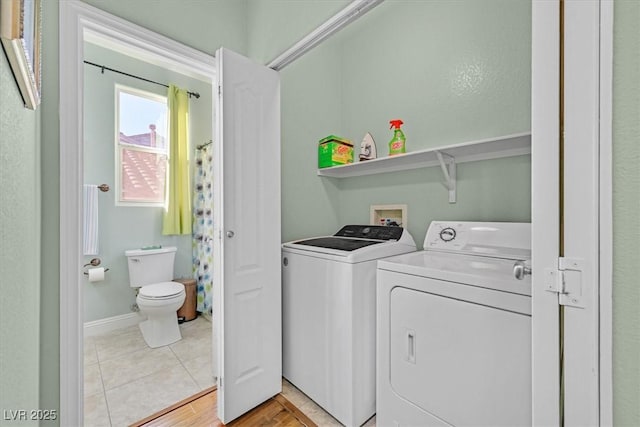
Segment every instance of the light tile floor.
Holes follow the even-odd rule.
[[[84,425],[88,427],[115,427],[126,426],[214,385],[212,362],[212,325],[206,319],[199,317],[194,320],[180,325],[182,340],[168,346],[152,349],[147,346],[137,326],[128,327],[103,335],[84,338]]]
[[[137,326],[128,327],[102,335],[84,338],[84,427],[119,427],[131,424],[214,385],[212,362],[212,324],[206,319],[199,317],[194,320],[180,325],[182,340],[168,346],[152,349],[147,346]],[[283,378],[283,395],[319,426],[342,426],[339,422]],[[375,416],[363,426],[375,427]]]

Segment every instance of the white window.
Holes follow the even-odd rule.
[[[168,137],[168,113],[167,98],[151,93],[127,87],[116,85],[116,177],[117,205],[126,206],[164,206],[169,144]]]

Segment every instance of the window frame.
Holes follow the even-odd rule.
[[[115,205],[121,207],[161,207],[166,209],[168,186],[169,162],[170,155],[169,120],[170,113],[169,109],[167,96],[160,95],[152,92],[116,83],[114,86],[115,108],[114,133],[114,142],[115,158],[114,167],[115,201]],[[165,149],[160,149],[124,143],[120,143],[120,95],[122,92],[132,95],[158,102],[165,103],[167,111],[167,123]],[[122,158],[121,153],[123,148],[156,154],[164,154],[166,158],[164,197],[162,201],[140,201],[122,200],[122,184],[121,180],[122,168]]]

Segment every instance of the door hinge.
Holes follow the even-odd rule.
[[[582,293],[582,276],[584,269],[584,259],[572,258],[560,257],[558,260],[558,269],[545,269],[545,286],[547,291],[559,294],[559,305],[568,306],[579,308],[585,308]]]
[[[218,85],[218,95],[221,95],[221,87],[222,86]]]

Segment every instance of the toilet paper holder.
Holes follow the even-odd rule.
[[[98,258],[94,258],[90,260],[90,262],[83,265],[83,269],[89,266],[96,267],[100,265],[101,264],[101,260]],[[88,276],[88,272],[84,270],[83,274]],[[109,271],[109,268],[105,268],[104,270],[105,272]]]

